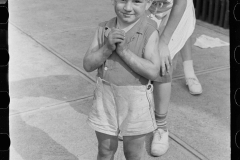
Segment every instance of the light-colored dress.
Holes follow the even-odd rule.
[[[195,28],[195,24],[196,22],[194,5],[192,0],[187,0],[187,5],[183,15],[179,23],[172,36],[168,45],[170,52],[171,58],[173,59],[176,54],[180,51],[188,39],[192,34]],[[153,3],[153,6],[150,7],[150,11],[151,13],[150,18],[157,22],[158,26],[162,31],[165,26],[166,26],[171,10],[173,4],[173,0],[166,0],[165,2],[161,2],[165,0],[160,0],[156,6],[156,3]],[[159,9],[155,7],[157,7],[157,6],[162,8]]]

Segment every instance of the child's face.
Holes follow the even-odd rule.
[[[127,24],[131,24],[137,21],[145,12],[150,6],[151,4],[151,0],[150,1],[148,0],[114,0],[114,6],[116,14],[120,21]]]

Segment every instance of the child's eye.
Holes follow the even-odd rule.
[[[126,2],[126,0],[115,0],[118,2]]]
[[[135,0],[134,3],[142,3],[142,1],[140,0]]]

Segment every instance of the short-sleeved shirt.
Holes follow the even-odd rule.
[[[113,52],[108,58],[102,66],[98,68],[98,74],[97,76],[109,82],[118,86],[125,86],[132,85],[130,86],[141,85],[145,85],[148,83],[148,79],[138,74],[131,69],[119,56],[114,50]],[[139,19],[139,20],[130,30],[125,33],[127,44],[128,49],[135,54],[140,57],[143,57],[146,45],[150,36],[151,36],[153,32],[157,30],[157,26],[156,22],[150,19],[145,15]],[[117,22],[117,18],[115,17],[108,21],[100,23],[99,25],[98,34],[98,40],[99,48],[101,48],[105,43],[106,38],[106,33],[109,29],[110,28],[116,27]]]

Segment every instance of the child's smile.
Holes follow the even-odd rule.
[[[121,26],[126,26],[135,22],[144,14],[147,6],[147,0],[115,0],[114,3],[115,11],[117,15],[119,22]]]
[[[122,17],[121,17],[123,21],[129,22],[133,21],[131,22],[135,22],[135,19],[137,19],[134,13],[129,14],[131,13],[123,13],[122,11]]]

